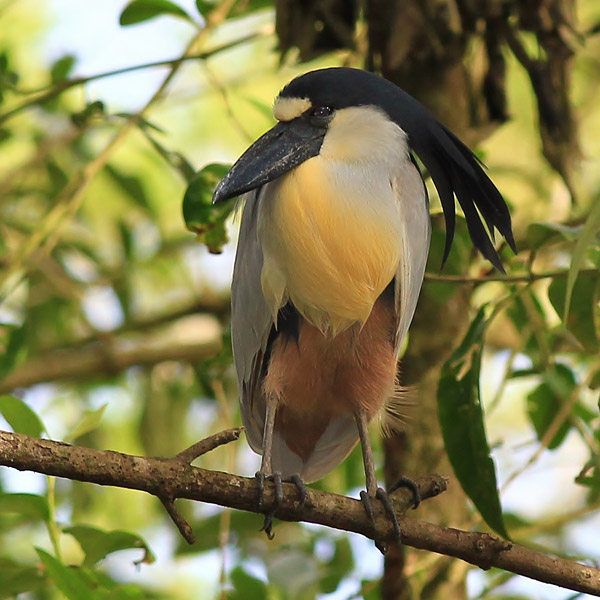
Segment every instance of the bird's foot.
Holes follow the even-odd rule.
[[[379,487],[376,490],[375,498],[380,500],[388,517],[392,524],[396,541],[400,544],[402,537],[400,526],[392,504],[388,494],[383,488]],[[372,522],[374,531],[374,541],[377,548],[382,554],[386,554],[388,547],[386,543],[379,539],[377,534],[375,516],[372,501],[372,497],[365,491],[361,491],[360,498],[368,518]]]
[[[413,504],[412,509],[416,509],[420,505],[421,497],[417,483],[413,480],[407,477],[403,476],[392,486],[389,488],[388,492],[391,493],[398,489],[402,487],[409,489],[413,495]]]
[[[260,470],[255,476],[257,480],[259,493],[258,504],[258,509],[263,511],[264,505],[264,484],[265,480],[272,481],[275,488],[275,497],[271,506],[265,513],[264,521],[260,531],[264,531],[268,538],[272,540],[274,536],[272,531],[273,521],[276,512],[283,500],[283,480],[280,472],[275,472],[267,477]],[[305,505],[308,495],[307,487],[298,474],[294,474],[285,482],[291,482],[296,486],[299,495],[298,510],[301,510]]]

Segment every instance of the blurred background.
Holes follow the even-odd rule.
[[[448,463],[472,458],[451,436],[457,418],[437,420],[437,406],[451,401],[452,382],[461,380],[454,363],[482,373],[469,398],[483,407],[505,525],[515,542],[596,565],[600,558],[600,419],[598,414],[600,287],[600,5],[593,0],[467,3],[453,1],[315,0],[153,0],[86,2],[74,0],[0,0],[0,414],[0,428],[134,454],[170,456],[209,434],[240,424],[229,338],[229,289],[237,227],[229,205],[214,210],[209,204],[213,187],[231,162],[273,123],[270,104],[283,85],[297,74],[322,66],[349,65],[378,71],[414,95],[475,150],[510,205],[519,253],[500,248],[508,276],[506,280],[474,252],[461,218],[450,259],[442,270],[444,228],[435,191],[430,185],[434,231],[428,274],[401,368],[402,383],[416,388],[405,431],[376,444],[381,481],[436,472],[451,475],[450,491],[409,515],[457,528],[488,530]],[[483,572],[458,560],[404,548],[393,549],[384,560],[369,540],[305,524],[277,523],[273,542],[260,533],[261,517],[179,500],[199,542],[188,547],[156,498],[137,492],[56,479],[1,467],[0,472],[0,598],[190,598],[289,599],[420,598],[561,599],[585,597],[496,570]],[[260,462],[242,439],[200,458],[200,466],[252,476]],[[365,483],[359,451],[315,486],[356,497]],[[479,310],[485,319],[485,337],[472,338],[465,354],[450,360]],[[193,179],[184,216],[181,202]]]

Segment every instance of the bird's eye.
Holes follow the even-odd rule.
[[[325,118],[331,116],[334,112],[332,108],[328,106],[317,106],[310,109],[308,113],[309,117],[320,118]]]

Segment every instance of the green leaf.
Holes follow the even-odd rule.
[[[284,598],[303,600],[311,600],[315,598],[318,592],[319,566],[314,556],[305,550],[301,550],[297,545],[295,547],[283,548],[269,556],[266,562],[269,583],[276,586],[285,593]]]
[[[586,222],[583,227],[572,255],[571,263],[567,279],[567,283],[565,297],[565,305],[563,315],[563,322],[567,322],[572,294],[579,272],[582,268],[585,262],[587,249],[594,242],[599,243],[598,237],[600,234],[600,195],[594,201]]]
[[[72,441],[91,431],[95,430],[100,425],[105,409],[106,411],[107,403],[94,410],[89,410],[85,412],[83,417],[70,434],[65,437],[63,441]]]
[[[374,580],[361,580],[361,598],[364,600],[379,600],[382,598],[381,581],[379,578]]]
[[[511,372],[509,376],[510,379],[516,379],[540,375],[540,370],[537,368],[530,368],[528,369],[516,369]]]
[[[11,130],[6,128],[0,128],[0,143],[6,141],[12,137],[13,137],[13,134]],[[1,97],[1,93],[0,91],[0,95]]]
[[[544,373],[541,384],[527,396],[527,412],[536,432],[538,440],[542,440],[548,429],[565,402],[575,390],[576,382],[573,372],[566,366],[562,364],[556,364]],[[566,420],[561,426],[548,445],[548,449],[553,450],[560,446],[571,428],[570,420]]]
[[[11,69],[11,61],[7,51],[3,50],[0,54],[0,103],[2,103],[4,99],[4,90],[7,89],[14,88],[18,82],[19,76],[17,72]]]
[[[118,169],[108,163],[105,168],[106,172],[117,186],[136,204],[146,210],[151,208],[145,189],[139,177],[127,175]]]
[[[98,100],[87,104],[83,110],[71,114],[71,120],[76,127],[83,129],[89,125],[92,120],[105,117],[106,115],[104,104],[103,102]]]
[[[240,17],[262,9],[273,9],[273,0],[245,0],[240,2],[236,2],[230,12],[230,17]],[[204,17],[205,17],[220,4],[215,0],[196,0],[196,6],[199,13]]]
[[[272,107],[268,104],[251,97],[244,97],[244,99],[260,112],[269,122],[272,122],[274,119]]]
[[[53,158],[51,158],[47,161],[46,166],[51,186],[51,194],[54,196],[67,185],[69,178],[65,172]]]
[[[353,555],[349,540],[346,536],[335,540],[335,552],[332,558],[327,564],[326,572],[320,581],[320,591],[324,593],[334,593],[344,578],[351,572],[354,567],[354,562]]]
[[[195,171],[191,165],[191,164],[183,154],[168,149],[163,145],[152,135],[148,129],[148,127],[140,126],[140,129],[158,153],[169,165],[177,170],[188,184],[192,181],[195,175]]]
[[[578,484],[583,485],[596,491],[600,490],[600,456],[593,454],[583,467],[574,481]],[[598,432],[595,432],[595,437],[598,438]]]
[[[162,15],[168,15],[184,19],[194,24],[194,22],[185,10],[169,0],[133,0],[125,7],[120,16],[119,23],[122,27],[143,22]]]
[[[143,556],[141,560],[136,562],[136,564],[143,563],[151,564],[155,559],[153,554],[144,540],[136,534],[124,531],[104,531],[94,527],[82,525],[76,525],[63,530],[64,532],[73,536],[77,541],[81,547],[85,555],[83,566],[87,567],[91,567],[103,559],[109,554],[121,550],[138,548],[143,550]]]
[[[99,596],[90,584],[89,579],[84,576],[78,569],[65,566],[55,558],[40,548],[35,549],[45,567],[48,574],[55,584],[58,589],[70,600],[98,600]]]
[[[37,568],[19,564],[8,558],[4,557],[0,557],[0,599],[10,598],[14,598],[19,594],[37,590],[43,582],[43,578]]]
[[[178,555],[196,554],[208,551],[218,546],[221,529],[221,513],[216,514],[191,523],[197,541],[191,545],[181,539],[177,551]],[[252,513],[246,513],[239,511],[231,511],[230,531],[233,539],[239,545],[252,539],[258,536],[256,522],[256,515]]]
[[[49,510],[47,500],[44,496],[34,494],[20,493],[0,493],[0,513],[12,513],[20,515],[32,521],[40,520],[45,521],[49,521]]]
[[[196,0],[195,4],[197,9],[200,14],[204,17],[216,7],[216,3],[209,0]]]
[[[596,390],[600,388],[600,369],[594,373],[594,374],[591,379],[589,384],[589,388],[592,390]]]
[[[599,350],[598,333],[598,311],[597,307],[600,294],[600,272],[580,274],[577,278],[572,289],[570,306],[568,316],[563,321],[567,329],[574,334],[585,350],[593,352]],[[567,281],[563,279],[554,279],[548,289],[548,297],[559,316],[564,315],[567,308],[565,304],[567,297]]]
[[[4,418],[9,424],[15,433],[21,433],[35,437],[41,437],[42,433],[46,433],[46,429],[38,415],[24,402],[15,396],[6,395],[0,397],[0,412]]]
[[[481,361],[483,336],[487,323],[484,317],[484,308],[481,308],[472,323],[459,347],[443,366],[438,391],[438,412],[446,449],[455,473],[465,492],[473,502],[489,526],[502,536],[508,538],[503,519],[498,493],[494,462],[490,455],[485,429],[483,412],[480,400],[479,380]]]
[[[588,256],[596,268],[600,270],[600,244],[597,245],[588,249]],[[1,135],[1,129],[0,131],[0,137]],[[1,136],[0,139],[1,142]]]
[[[533,249],[537,249],[555,241],[570,240],[576,239],[581,233],[581,227],[572,227],[555,223],[533,223],[527,229],[525,238],[529,248]]]
[[[264,582],[250,575],[242,567],[238,566],[231,571],[230,576],[231,581],[234,587],[234,591],[227,595],[228,600],[263,600],[267,598],[267,587]]]
[[[544,334],[539,335],[539,331],[546,330],[546,319],[545,312],[536,294],[530,289],[523,290],[515,294],[515,287],[510,287],[513,294],[513,300],[507,309],[507,313],[515,326],[515,329],[521,337],[524,351],[530,356],[534,364],[544,360],[543,358],[548,352],[546,345],[548,343]]]
[[[122,248],[123,248],[123,254],[126,262],[130,263],[134,255],[134,251],[135,243],[133,233],[131,228],[122,220],[118,220],[117,225],[120,236]]]
[[[228,240],[225,222],[235,206],[235,198],[216,205],[212,205],[212,197],[215,186],[224,177],[228,170],[228,166],[216,163],[208,165],[196,174],[187,189],[183,201],[183,214],[186,226],[191,231],[197,234],[199,241],[205,244],[211,253],[220,253],[223,246]]]
[[[62,57],[55,61],[51,67],[50,72],[52,82],[56,82],[67,78],[76,62],[75,56],[69,54]]]
[[[26,358],[27,352],[27,337],[28,329],[26,323],[20,326],[16,326],[5,324],[1,325],[8,330],[4,340],[0,337],[0,342],[3,342],[4,350],[0,345],[0,380],[4,378]]]

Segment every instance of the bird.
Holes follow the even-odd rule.
[[[424,276],[431,234],[428,192],[415,155],[426,168],[438,193],[445,217],[446,237],[442,265],[450,253],[455,229],[456,199],[462,208],[469,233],[476,248],[501,272],[505,272],[493,242],[496,229],[516,253],[509,208],[477,157],[422,104],[393,83],[374,73],[349,67],[330,67],[304,73],[287,84],[274,100],[273,113],[277,123],[244,152],[214,189],[213,204],[239,196],[243,207],[232,282],[231,334],[242,420],[250,447],[262,457],[259,473],[259,508],[264,509],[264,481],[275,483],[275,502],[265,513],[264,531],[272,538],[272,519],[283,497],[282,480],[296,483],[302,507],[307,495],[305,484],[318,480],[338,466],[360,441],[367,488],[359,495],[375,528],[373,500],[380,499],[400,541],[402,535],[387,492],[377,484],[368,426],[376,417],[397,412],[397,366],[399,353],[415,311]],[[412,489],[418,505],[418,489],[413,481],[403,477],[399,483]]]

